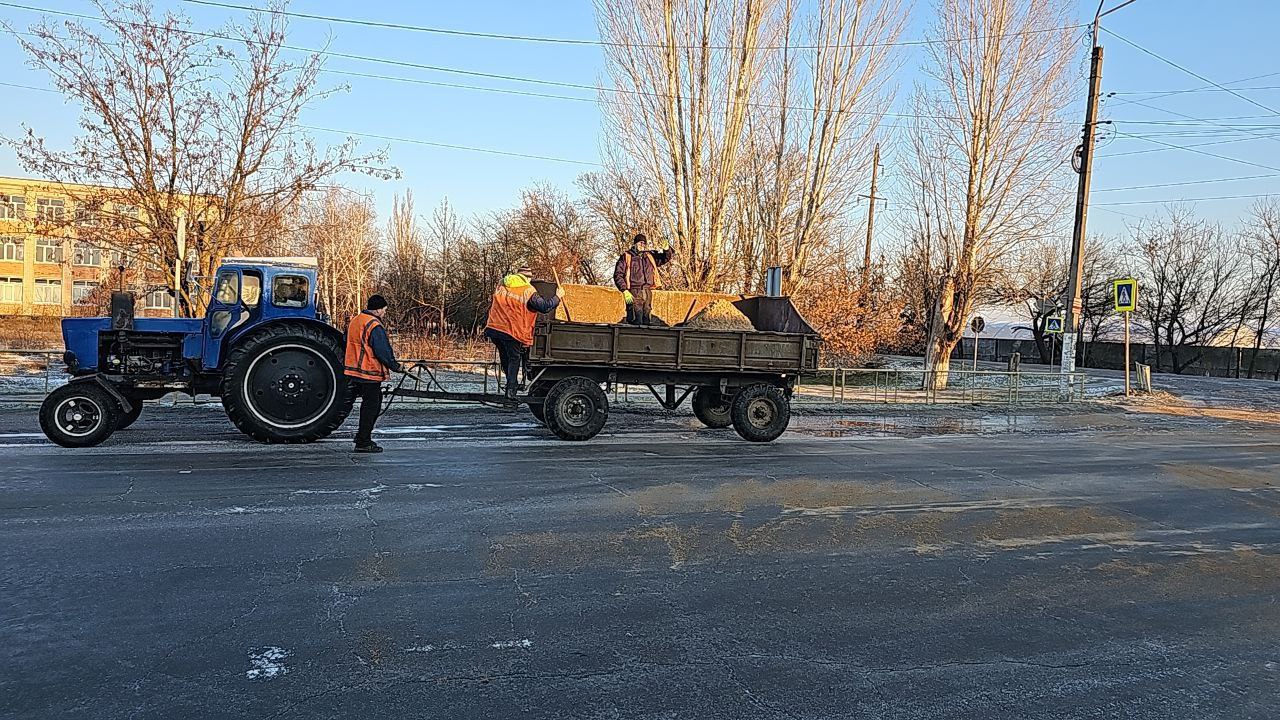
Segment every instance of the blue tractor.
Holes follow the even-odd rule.
[[[316,306],[317,263],[311,258],[227,258],[217,272],[204,319],[134,317],[132,295],[113,293],[110,317],[63,319],[62,328],[66,350],[63,356],[72,380],[48,395],[39,411],[42,430],[54,442],[65,447],[95,446],[139,418],[143,402],[173,392],[218,396],[236,428],[262,442],[303,443],[326,437],[344,422],[354,401],[343,373],[343,334],[327,322]]]

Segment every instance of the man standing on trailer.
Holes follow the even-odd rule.
[[[615,266],[614,282],[618,289],[622,291],[627,308],[627,323],[635,325],[651,325],[652,291],[661,287],[658,268],[671,260],[674,254],[669,247],[655,251],[649,250],[647,239],[643,233],[637,233],[629,250],[623,252]]]
[[[387,334],[381,322],[388,304],[383,296],[375,294],[369,297],[365,310],[353,317],[349,324],[346,336],[345,361],[345,374],[361,404],[358,428],[355,438],[355,452],[378,453],[383,449],[372,440],[372,432],[382,408],[382,383],[390,378],[390,371],[401,371],[401,365],[396,359]]]
[[[541,296],[531,283],[532,269],[523,266],[516,272],[505,276],[494,291],[484,334],[497,347],[500,361],[505,373],[505,394],[508,401],[514,403],[519,389],[518,378],[522,363],[533,343],[533,330],[538,314],[553,311],[558,305],[564,289],[557,287],[555,297],[548,299]]]

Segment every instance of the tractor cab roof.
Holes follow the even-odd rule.
[[[273,257],[258,257],[241,256],[237,257],[227,257],[223,259],[221,266],[258,267],[264,267],[302,269],[315,271],[318,267],[318,261],[317,257],[297,256]]]

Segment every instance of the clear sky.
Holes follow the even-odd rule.
[[[1107,18],[1103,25],[1136,44],[1215,83],[1238,89],[1238,97],[1105,33],[1104,93],[1118,93],[1104,105],[1103,118],[1115,121],[1096,163],[1091,232],[1121,235],[1135,217],[1158,211],[1160,204],[1115,204],[1280,192],[1280,54],[1276,50],[1275,28],[1280,26],[1280,3],[1273,0],[1140,0]],[[542,180],[572,191],[574,179],[599,160],[600,118],[593,91],[486,78],[330,57],[326,69],[582,98],[575,101],[329,73],[323,81],[351,88],[308,111],[305,122],[315,127],[581,161],[585,165],[365,138],[366,147],[390,146],[393,164],[404,172],[401,181],[385,182],[350,175],[341,181],[373,192],[383,218],[394,193],[412,189],[422,212],[446,196],[464,216],[514,204],[521,188]],[[303,19],[291,20],[290,44],[435,66],[592,86],[603,80],[599,47],[444,36]],[[591,0],[428,2],[395,0],[358,4],[316,0],[294,0],[290,11],[469,31],[594,39],[596,28]],[[65,144],[75,129],[75,111],[55,94],[0,85],[9,100],[0,133],[15,136],[25,121],[57,144]],[[23,53],[12,37],[0,37],[0,61],[8,70],[0,82],[49,87],[46,77],[25,67]],[[215,28],[243,12],[165,0],[158,6],[180,8],[201,28]],[[1232,226],[1254,199],[1199,201],[1199,211]],[[94,14],[97,10],[87,0],[14,0],[47,9]],[[918,0],[905,39],[920,37],[932,7],[930,0]],[[37,20],[38,13],[0,5],[0,15],[19,29]],[[921,52],[907,48],[901,87],[909,89]],[[10,150],[0,148],[0,174],[24,175]],[[1091,17],[1097,3],[1084,0],[1077,9],[1082,22]],[[1186,182],[1195,184],[1112,192],[1115,188]],[[1082,40],[1079,87],[1083,98],[1086,49]],[[339,142],[344,135],[316,132],[318,142]],[[1272,177],[1216,182],[1198,182],[1264,175]],[[1199,146],[1199,153],[1160,145]],[[228,0],[236,4],[262,5],[258,0]],[[1160,92],[1200,90],[1156,97]]]

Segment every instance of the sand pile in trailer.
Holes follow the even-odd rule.
[[[556,308],[556,319],[561,320],[570,320],[574,322],[612,324],[624,321],[626,309],[622,294],[614,288],[594,285],[565,284],[563,302]]]
[[[565,284],[563,301],[556,311],[556,319],[577,322],[611,324],[625,322],[626,306],[621,292],[612,287],[575,284]],[[731,302],[738,300],[743,296],[713,293],[655,290],[653,294],[652,315],[656,325],[677,326],[691,319],[717,301]]]
[[[682,326],[695,329],[710,330],[748,331],[755,330],[752,322],[728,300],[720,299],[710,304]]]

